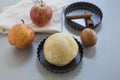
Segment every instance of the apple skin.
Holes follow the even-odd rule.
[[[29,26],[25,24],[15,24],[10,30],[8,34],[8,40],[11,45],[17,46],[17,47],[22,49],[26,48],[33,42],[35,33],[34,33],[33,29]]]
[[[42,4],[35,4],[31,9],[30,13],[30,17],[33,23],[37,25],[39,27],[43,27],[48,24],[52,17],[53,12],[51,8],[52,7],[50,7],[44,3],[40,3]]]

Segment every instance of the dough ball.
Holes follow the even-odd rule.
[[[75,42],[74,38],[67,34],[63,33],[56,33],[52,35],[47,38],[44,45],[44,55],[46,60],[50,63],[57,66],[64,66],[71,62],[77,55],[78,51],[78,45],[76,41]]]

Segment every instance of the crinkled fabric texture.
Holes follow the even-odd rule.
[[[13,27],[12,26],[18,23],[22,23],[21,20],[22,18],[25,22],[25,24],[27,24],[32,27],[35,32],[40,33],[51,33],[60,32],[62,28],[62,15],[63,7],[69,3],[65,0],[45,0],[43,1],[47,3],[47,5],[48,5],[52,8],[53,12],[53,14],[52,18],[49,23],[49,24],[42,28],[37,27],[31,20],[30,17],[30,12],[31,8],[34,4],[35,3],[31,0],[23,0],[14,5],[6,9],[1,13],[0,14],[0,33],[4,34],[8,34],[9,30]]]

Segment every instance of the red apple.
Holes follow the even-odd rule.
[[[8,40],[11,45],[14,45],[18,47],[19,48],[23,49],[27,47],[31,44],[34,39],[34,33],[33,29],[29,26],[25,24],[15,24],[10,30],[8,34]]]
[[[51,7],[50,7],[44,3],[43,2],[41,3],[34,4],[34,5],[31,9],[30,13],[30,17],[33,23],[37,25],[39,27],[43,27],[48,24],[51,19],[53,11],[52,11]]]

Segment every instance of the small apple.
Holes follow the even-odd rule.
[[[39,27],[43,27],[48,24],[52,17],[53,12],[51,8],[52,7],[50,7],[46,4],[42,2],[44,1],[41,0],[41,3],[38,3],[34,4],[30,11],[30,17],[33,23],[37,25]]]
[[[26,48],[31,44],[34,39],[34,33],[33,29],[29,26],[25,24],[15,24],[10,30],[8,34],[8,40],[11,45],[13,45],[17,46],[17,47],[22,49]]]

